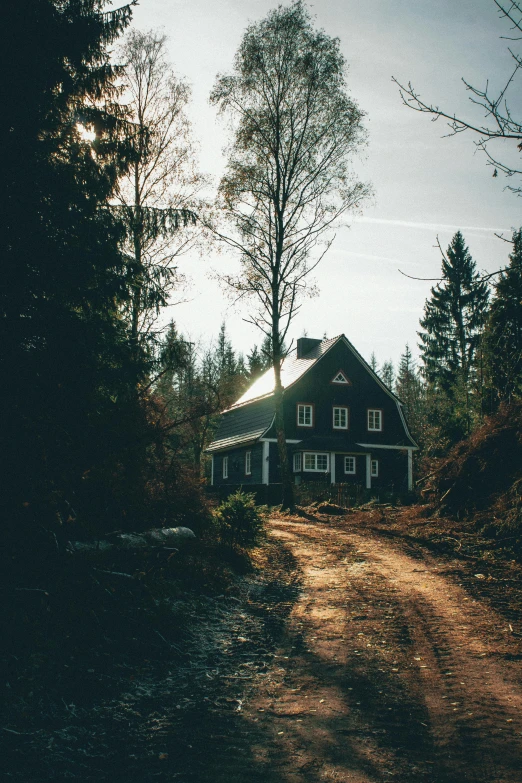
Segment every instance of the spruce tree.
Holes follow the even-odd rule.
[[[509,257],[510,265],[506,272],[502,273],[496,285],[485,334],[485,348],[488,379],[493,395],[493,401],[495,406],[500,402],[522,394],[522,228],[513,233],[513,250]]]
[[[395,393],[404,404],[407,419],[412,435],[417,439],[422,440],[423,408],[424,397],[423,392],[423,386],[418,374],[412,354],[408,344],[406,344],[404,353],[401,355],[395,385]]]
[[[386,385],[389,389],[393,389],[394,382],[395,376],[395,372],[392,360],[388,360],[384,362],[380,371],[380,376],[382,380]]]
[[[377,374],[379,373],[379,367],[376,356],[374,351],[372,351],[369,364],[372,370]]]
[[[0,293],[0,373],[4,379],[1,411],[2,453],[5,461],[3,498],[10,521],[18,525],[21,512],[42,526],[63,516],[63,504],[80,507],[96,497],[105,510],[103,492],[88,492],[97,475],[108,474],[107,464],[127,447],[123,418],[132,418],[136,400],[129,400],[127,389],[135,386],[141,368],[131,359],[118,311],[124,291],[121,227],[106,208],[117,177],[129,163],[126,117],[117,105],[119,69],[111,64],[108,48],[130,21],[130,6],[106,12],[102,0],[31,0],[10,5],[8,22],[2,29],[2,52],[5,58],[0,134],[2,157],[0,250],[4,281]]]
[[[247,356],[248,370],[248,380],[251,382],[256,380],[265,370],[265,365],[263,357],[258,348],[255,344],[252,350]]]
[[[434,400],[446,400],[450,406],[444,405],[445,417],[450,409],[453,420],[451,440],[469,434],[473,417],[479,406],[477,401],[480,397],[477,354],[488,310],[489,292],[487,284],[481,280],[460,230],[454,236],[442,263],[442,282],[431,289],[431,297],[426,301],[424,317],[420,322],[423,331],[419,332],[423,371],[430,392]]]
[[[431,298],[426,302],[424,318],[420,322],[423,331],[418,333],[421,340],[420,347],[426,379],[431,384],[451,395],[459,383],[469,384],[475,368],[476,354],[488,309],[489,293],[487,284],[481,281],[474,262],[459,230],[453,238],[442,263],[442,282],[431,289]]]

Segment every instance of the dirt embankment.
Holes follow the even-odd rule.
[[[271,520],[269,541],[255,553],[257,571],[239,579],[234,589],[220,597],[194,599],[191,608],[192,631],[181,656],[160,670],[150,660],[121,680],[117,693],[105,698],[99,692],[82,703],[65,702],[63,713],[23,734],[6,733],[10,748],[10,779],[28,781],[62,779],[89,781],[179,781],[189,783],[319,783],[326,781],[373,783],[389,780],[441,783],[521,783],[522,771],[522,590],[515,564],[509,574],[509,602],[501,578],[507,566],[461,556],[456,545],[444,552],[426,549],[421,535],[412,535],[414,511],[376,510],[339,517],[281,517]],[[20,731],[20,725],[5,724],[10,731]],[[427,521],[418,518],[418,531]]]

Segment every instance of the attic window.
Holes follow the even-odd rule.
[[[313,427],[313,405],[311,404],[299,403],[297,406],[297,426],[302,427]]]
[[[382,431],[382,411],[379,409],[368,409],[367,414],[367,427],[369,431]]]
[[[336,384],[340,384],[351,385],[350,382],[343,372],[340,370],[332,380],[331,382]]]

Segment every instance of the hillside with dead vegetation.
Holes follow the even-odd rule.
[[[509,529],[516,535],[522,530],[522,401],[516,401],[502,406],[498,413],[490,417],[466,440],[454,446],[445,459],[441,460],[434,471],[420,482],[425,485],[421,491],[428,501],[435,504],[440,514],[446,514],[463,519],[475,519],[481,526],[491,526],[501,531]]]

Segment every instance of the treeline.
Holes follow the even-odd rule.
[[[419,336],[420,364],[414,361],[409,345],[405,347],[396,371],[390,359],[379,367],[373,354],[370,363],[386,384],[403,401],[412,433],[420,445],[424,463],[445,455],[451,446],[466,438],[482,424],[485,416],[497,412],[501,405],[520,398],[522,390],[522,229],[512,235],[512,249],[505,267],[490,286],[490,280],[496,276],[481,276],[460,232],[456,233],[443,256],[440,282],[432,288],[420,324]]]
[[[260,346],[255,345],[246,358],[235,350],[223,323],[217,338],[207,346],[194,344],[179,333],[172,321],[159,345],[158,375],[150,382],[153,393],[162,407],[171,432],[169,436],[172,448],[184,463],[193,467],[195,477],[204,478],[204,449],[208,445],[217,426],[220,412],[235,402],[242,394],[270,365],[270,353],[266,338]]]
[[[59,550],[73,534],[149,527],[197,519],[202,507],[203,454],[219,412],[233,401],[275,355],[271,343],[255,347],[246,359],[236,354],[224,327],[212,346],[196,346],[172,324],[164,331],[158,327],[158,315],[174,289],[182,284],[177,261],[185,251],[203,241],[205,179],[197,169],[186,110],[190,89],[169,69],[162,35],[131,32],[114,62],[111,53],[131,20],[131,5],[108,11],[104,0],[33,0],[12,6],[1,44],[6,64],[0,132],[3,150],[0,313],[0,333],[2,494],[0,501],[6,534],[18,543],[37,539]],[[379,369],[385,381],[405,403],[413,433],[428,456],[442,454],[448,445],[469,434],[484,415],[521,392],[521,233],[516,233],[508,267],[491,290],[479,275],[459,232],[444,257],[441,283],[433,288],[421,324],[421,368],[416,368],[408,347],[400,360],[396,378],[390,361]],[[299,3],[290,11],[307,31],[310,22]],[[280,329],[276,342],[281,353],[284,334]],[[247,278],[256,287],[257,276]]]
[[[196,169],[185,110],[189,95],[188,87],[174,76],[165,59],[164,37],[131,32],[118,56],[125,66],[115,65],[110,52],[131,21],[131,5],[109,11],[104,0],[32,0],[12,6],[1,40],[7,68],[0,130],[3,150],[0,315],[0,368],[2,395],[0,430],[2,459],[0,513],[9,551],[26,558],[28,545],[35,552],[62,551],[70,537],[189,522],[194,526],[202,512],[202,454],[217,415],[268,363],[261,345],[245,359],[235,354],[223,327],[213,346],[202,350],[178,334],[173,323],[165,333],[156,320],[173,287],[180,284],[177,257],[200,240],[197,216],[205,207],[200,195],[204,180]]]

